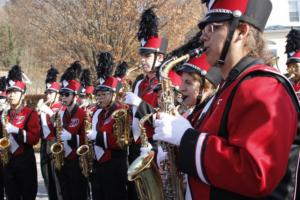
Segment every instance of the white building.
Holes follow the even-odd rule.
[[[275,55],[279,57],[278,61],[278,65],[281,72],[284,73],[286,72],[286,63],[287,55],[285,54],[286,36],[292,27],[300,29],[300,0],[272,0],[273,8],[269,19],[267,23],[265,32],[265,36],[268,41],[269,47]]]

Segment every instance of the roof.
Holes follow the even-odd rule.
[[[269,26],[265,28],[264,32],[274,32],[289,31],[291,28],[300,29],[300,26],[290,26],[276,25],[272,25],[274,26]]]

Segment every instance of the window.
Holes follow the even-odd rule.
[[[299,0],[290,0],[288,1],[289,5],[289,17],[291,22],[298,22],[300,21],[299,8],[300,7],[299,4]]]

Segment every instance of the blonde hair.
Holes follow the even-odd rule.
[[[249,24],[250,28],[248,39],[245,44],[248,49],[250,50],[248,55],[252,57],[262,59],[266,64],[271,65],[272,61],[272,56],[270,52],[271,51],[268,51],[266,47],[266,43],[264,37],[263,38],[263,33],[253,26]]]

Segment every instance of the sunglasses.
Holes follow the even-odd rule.
[[[72,93],[60,93],[60,96],[69,97],[71,94]]]

